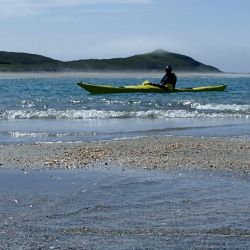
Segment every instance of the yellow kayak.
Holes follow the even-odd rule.
[[[195,87],[191,88],[176,88],[173,90],[167,91],[164,89],[160,87],[151,85],[149,81],[144,81],[143,84],[139,85],[132,85],[120,87],[119,86],[103,85],[98,85],[86,83],[81,82],[76,84],[78,85],[87,91],[93,94],[104,94],[121,93],[125,93],[144,92],[154,92],[158,93],[175,92],[197,92],[218,91],[224,91],[227,85],[206,86]]]

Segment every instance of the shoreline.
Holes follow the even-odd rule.
[[[83,142],[61,143],[15,144],[17,145],[0,145],[0,168],[9,169],[20,169],[24,170],[29,169],[45,170],[46,169],[73,169],[77,168],[81,169],[98,166],[103,167],[125,167],[152,170],[152,169],[167,170],[207,170],[229,172],[233,172],[246,175],[250,175],[250,141],[224,138],[220,139],[216,138],[176,137],[171,136],[161,137],[154,136],[154,137],[107,141],[93,142],[87,143]]]

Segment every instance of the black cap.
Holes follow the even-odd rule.
[[[166,65],[165,70],[171,72],[172,71],[172,67],[171,66],[167,66]]]

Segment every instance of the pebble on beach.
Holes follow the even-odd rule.
[[[6,168],[30,168],[34,169],[55,168],[62,168],[66,169],[79,168],[85,168],[91,166],[109,166],[130,167],[146,169],[178,169],[187,170],[194,169],[203,170],[207,169],[239,172],[247,174],[250,172],[250,142],[245,140],[205,138],[179,137],[149,137],[151,138],[129,139],[125,140],[93,142],[91,143],[77,143],[45,144],[1,145],[0,158],[0,166]]]

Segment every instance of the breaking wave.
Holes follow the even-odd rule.
[[[246,112],[250,113],[250,105],[231,104],[205,104],[203,105],[199,103],[192,103],[191,106],[192,108],[200,110],[211,110],[224,111],[228,111],[235,112],[237,111]]]
[[[209,104],[203,105],[193,103],[189,105],[194,108],[188,109],[170,109],[168,110],[160,109],[128,111],[104,110],[93,109],[89,110],[58,110],[54,109],[42,110],[36,110],[32,109],[26,110],[12,110],[0,111],[0,119],[3,120],[28,119],[109,119],[140,118],[154,119],[169,118],[250,118],[250,109],[249,105],[221,105],[223,106]]]
[[[79,136],[77,137],[84,136],[94,136],[97,134],[94,132],[66,132],[62,133],[44,132],[29,132],[21,131],[23,132],[15,131],[10,131],[8,132],[4,132],[0,134],[3,134],[8,135],[12,137],[18,138],[23,137],[31,137],[35,138],[36,137],[64,137],[69,136],[74,137]]]

